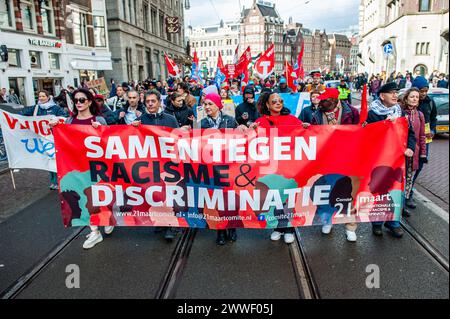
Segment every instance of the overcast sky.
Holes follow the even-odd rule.
[[[360,0],[277,0],[272,2],[276,2],[276,8],[286,23],[291,15],[295,22],[302,23],[305,27],[313,29],[325,29],[328,31],[338,31],[347,29],[351,26],[357,26],[358,22],[359,6]],[[186,25],[199,26],[203,26],[217,24],[220,20],[229,21],[237,20],[244,5],[248,9],[254,0],[190,0],[191,9],[185,12]]]

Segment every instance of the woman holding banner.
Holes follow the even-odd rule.
[[[36,105],[28,107],[21,111],[21,115],[28,116],[40,116],[53,115],[63,117],[67,117],[66,111],[55,103],[50,97],[49,93],[43,90],[38,92],[38,101]],[[52,190],[57,190],[58,188],[57,174],[54,172],[50,172],[50,184],[49,188]]]
[[[411,208],[411,192],[414,186],[414,176],[419,167],[419,163],[427,163],[426,139],[425,128],[425,119],[423,113],[418,110],[420,90],[416,88],[411,88],[403,96],[401,105],[408,118],[410,126],[414,129],[416,141],[416,144],[414,154],[412,158],[407,158],[406,163],[406,181],[405,192],[406,204]],[[409,217],[411,215],[407,212],[403,212],[405,217]]]
[[[106,121],[103,117],[99,116],[100,112],[98,105],[94,97],[90,91],[86,89],[78,89],[73,94],[74,107],[72,116],[66,120],[65,124],[92,125],[95,129],[103,125],[107,125]],[[90,249],[103,240],[103,236],[98,229],[98,226],[90,226],[91,231],[83,245],[83,249]],[[111,234],[114,229],[114,226],[105,226],[104,231],[107,235]],[[49,125],[53,127],[59,124],[59,120],[55,119],[50,121]],[[110,224],[115,222],[111,215]]]
[[[248,128],[242,125],[238,127],[238,124],[234,118],[228,115],[222,113],[223,104],[221,98],[221,96],[215,93],[211,93],[206,95],[203,101],[203,105],[205,112],[207,116],[202,120],[200,125],[202,129],[238,129],[243,132]],[[233,242],[237,240],[236,228],[231,228],[227,230],[217,230],[217,236],[216,243],[219,245],[225,245],[227,239]]]
[[[262,116],[254,123],[249,127],[254,129],[258,127],[267,128],[275,128],[285,126],[293,126],[297,127],[302,126],[302,122],[296,117],[290,114],[290,110],[284,106],[284,101],[278,93],[272,92],[268,92],[261,95],[258,102],[259,111]],[[288,226],[289,220],[279,218],[278,223],[279,228],[274,229],[271,235],[271,241],[279,241],[281,237],[284,233],[284,239],[285,243],[289,244],[293,243],[295,239],[294,232],[295,231],[293,227],[279,227],[282,225]],[[284,210],[275,210],[275,216],[284,215]]]

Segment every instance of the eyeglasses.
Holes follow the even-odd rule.
[[[280,99],[275,99],[271,101],[271,104],[277,104],[278,103],[283,104],[284,102],[284,100]]]
[[[80,103],[83,104],[90,99],[84,98],[79,98],[81,99],[74,98],[74,103],[76,104]]]

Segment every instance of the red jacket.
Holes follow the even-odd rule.
[[[295,126],[297,127],[302,125],[302,122],[296,117],[290,114],[286,115],[272,116],[264,115],[256,120],[255,123],[258,123],[260,127],[265,128],[277,127],[282,126]]]
[[[405,110],[409,121],[414,131],[416,139],[416,145],[413,158],[413,171],[417,170],[419,167],[419,160],[420,156],[426,156],[426,146],[425,123],[425,119],[423,114],[421,111],[415,110],[413,113],[409,110]]]

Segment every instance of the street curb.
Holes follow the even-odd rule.
[[[423,202],[424,206],[434,213],[436,215],[441,218],[447,223],[449,223],[449,213],[448,213],[425,196],[416,190],[414,193],[414,197],[415,195],[419,201]]]

